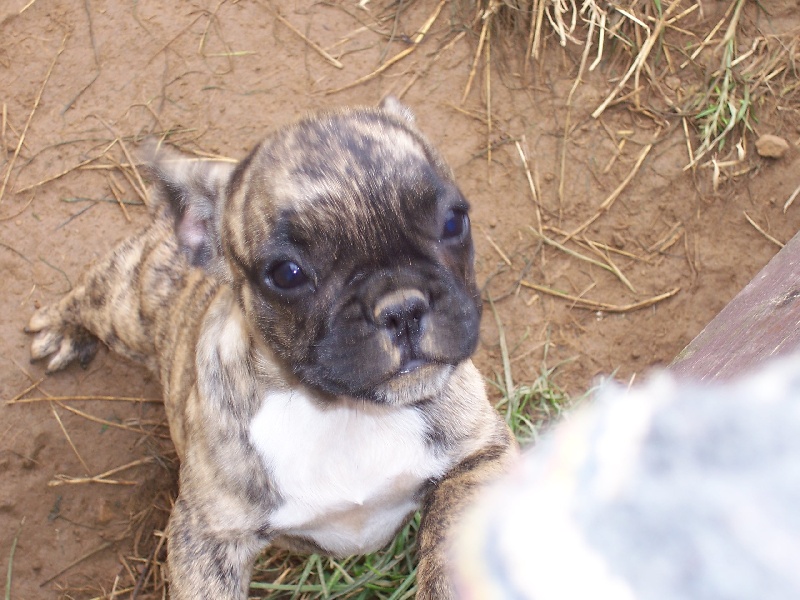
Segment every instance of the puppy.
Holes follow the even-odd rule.
[[[38,310],[30,320],[33,359],[48,359],[47,371],[55,371],[75,360],[86,366],[102,341],[115,352],[144,364],[160,378],[171,435],[181,461],[179,494],[168,524],[168,561],[172,599],[246,599],[252,565],[260,550],[271,544],[340,556],[363,553],[383,547],[418,508],[424,510],[419,537],[418,599],[445,599],[453,597],[445,566],[447,534],[478,485],[498,475],[517,451],[509,430],[487,401],[482,381],[470,359],[478,340],[481,300],[475,281],[468,206],[443,159],[419,132],[408,109],[392,98],[377,108],[350,109],[307,118],[271,134],[237,165],[195,161],[161,150],[150,165],[155,188],[150,205],[152,225],[125,242],[87,273],[82,284],[54,305]]]

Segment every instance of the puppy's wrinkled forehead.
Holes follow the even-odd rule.
[[[381,188],[393,188],[421,184],[432,161],[419,137],[397,123],[373,114],[356,114],[344,117],[306,122],[289,131],[269,149],[273,170],[273,200],[278,210],[302,210],[304,203],[336,204],[338,208],[351,210],[378,199],[371,197]],[[385,203],[395,200],[393,194],[381,196]]]
[[[390,234],[385,228],[402,229],[409,217],[418,218],[420,212],[433,211],[436,198],[447,187],[454,187],[450,170],[435,150],[410,123],[380,109],[365,109],[314,117],[281,130],[263,142],[248,159],[232,181],[229,202],[236,206],[250,236],[257,236],[272,231],[280,221],[289,219],[299,234],[340,238],[344,232],[359,233],[349,241],[356,244],[374,245]],[[241,251],[251,245],[242,240]]]

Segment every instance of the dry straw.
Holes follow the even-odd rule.
[[[720,18],[710,22],[703,13],[702,4],[691,0],[654,0],[626,3],[583,0],[483,0],[477,3],[481,26],[471,70],[462,101],[466,99],[472,81],[492,25],[506,31],[525,32],[517,46],[524,48],[524,71],[528,72],[531,61],[541,63],[553,57],[546,53],[548,42],[581,49],[581,61],[566,103],[565,142],[569,140],[572,98],[587,72],[595,71],[602,64],[614,86],[590,114],[599,120],[609,108],[620,105],[653,121],[658,128],[674,123],[685,131],[688,158],[686,169],[702,165],[711,169],[717,188],[722,181],[749,171],[736,147],[754,127],[754,108],[768,98],[787,107],[797,108],[797,92],[800,87],[800,39],[794,31],[780,36],[762,34],[756,23],[762,6],[742,0],[732,0]],[[670,75],[680,81],[680,89],[666,93],[663,80]],[[566,142],[562,147],[560,197],[563,189]],[[669,110],[654,109],[646,97],[659,99]]]

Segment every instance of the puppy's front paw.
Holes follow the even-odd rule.
[[[31,347],[31,360],[35,361],[50,357],[46,370],[49,373],[62,369],[77,358],[81,367],[86,368],[96,354],[99,340],[83,327],[67,322],[63,317],[57,304],[37,310],[31,318],[25,332],[35,334]]]

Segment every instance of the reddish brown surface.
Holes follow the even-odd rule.
[[[618,186],[657,131],[653,121],[620,105],[610,108],[599,122],[588,117],[613,86],[601,67],[574,94],[563,199],[557,196],[567,99],[581,54],[572,45],[563,53],[550,38],[546,60],[522,78],[512,61],[492,64],[492,132],[484,124],[486,91],[482,69],[464,106],[476,118],[452,108],[460,100],[476,46],[472,35],[457,42],[425,70],[438,48],[450,37],[450,3],[418,51],[373,80],[334,95],[323,92],[357,79],[406,46],[404,40],[429,16],[434,4],[420,1],[404,12],[393,43],[362,27],[380,8],[367,3],[368,14],[351,1],[332,6],[302,2],[284,14],[311,39],[340,56],[345,69],[335,69],[255,1],[191,3],[40,0],[17,17],[24,0],[5,0],[0,6],[0,100],[7,115],[0,154],[4,175],[48,70],[65,36],[66,40],[32,119],[0,205],[0,265],[3,289],[0,314],[0,399],[10,399],[43,377],[42,365],[28,365],[28,342],[21,329],[36,306],[58,300],[91,261],[146,222],[142,207],[128,207],[131,223],[115,203],[69,203],[70,198],[110,198],[113,185],[124,199],[137,200],[129,183],[115,170],[77,170],[29,192],[15,192],[100,154],[115,137],[181,129],[173,138],[186,147],[240,158],[268,129],[312,110],[339,105],[377,102],[386,92],[400,92],[417,72],[421,76],[402,99],[414,109],[422,128],[449,159],[472,206],[479,279],[495,303],[509,343],[514,381],[524,383],[539,374],[546,344],[548,366],[562,362],[557,380],[574,394],[586,389],[597,374],[615,371],[623,379],[670,361],[778,250],[744,220],[743,210],[778,239],[788,240],[800,225],[800,202],[783,214],[782,204],[800,183],[797,151],[800,117],[795,109],[779,110],[769,100],[760,107],[757,132],[782,134],[794,147],[779,161],[760,160],[749,147],[746,163],[755,169],[713,194],[708,171],[684,172],[688,154],[680,125],[663,130],[638,174],[609,211],[587,230],[591,239],[618,246],[648,260],[614,258],[638,291],[634,295],[609,273],[540,245],[530,232],[537,218],[516,147],[503,141],[521,138],[538,185],[544,224],[570,230],[594,214],[597,206]],[[5,573],[14,537],[19,533],[13,565],[12,598],[85,597],[109,593],[118,574],[120,588],[132,586],[124,560],[132,571],[142,568],[130,555],[147,556],[154,546],[152,524],[163,525],[174,480],[168,444],[157,437],[103,426],[48,403],[0,405],[0,572]],[[86,372],[76,367],[45,379],[33,396],[91,394],[159,398],[158,384],[144,370],[102,351]],[[680,286],[676,297],[637,312],[610,314],[572,308],[569,303],[517,286],[520,278],[612,304],[629,304]],[[163,413],[158,405],[92,401],[68,403],[107,421],[143,423],[147,430],[163,435]],[[750,33],[797,30],[800,21],[795,1],[767,2],[770,19],[746,13]],[[137,482],[135,486],[92,484],[48,486],[58,475],[96,474],[150,456],[156,461],[115,476]],[[497,326],[487,306],[477,363],[489,379],[501,370]],[[705,3],[707,14],[696,30],[708,31],[727,3]],[[53,415],[56,411],[86,467],[82,465]],[[606,172],[623,132],[630,131],[618,158]],[[490,169],[484,152],[487,138],[495,145]],[[697,82],[672,80],[670,89],[687,89]],[[94,554],[49,582],[50,578],[95,549]],[[490,238],[511,260],[507,265],[489,242]],[[107,155],[124,163],[118,144]],[[675,244],[658,251],[675,232]]]

